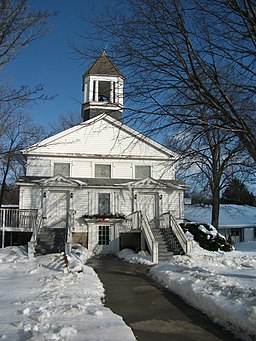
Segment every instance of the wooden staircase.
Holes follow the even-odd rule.
[[[158,243],[158,260],[161,261],[166,261],[170,260],[173,255],[180,255],[184,254],[184,252],[178,240],[175,235],[172,231],[171,229],[163,228],[159,228],[161,229],[154,228],[156,229],[152,229],[152,232],[155,238],[155,239]]]
[[[37,242],[36,248],[36,252],[41,254],[56,253],[61,252],[65,250],[65,237],[66,229],[64,228],[54,228],[56,229],[51,228],[41,227],[38,237]]]

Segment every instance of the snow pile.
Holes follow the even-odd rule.
[[[127,262],[132,263],[148,265],[152,265],[151,257],[149,253],[145,251],[141,251],[138,253],[130,249],[127,249],[127,248],[117,252],[116,256],[117,255],[120,259],[122,259]]]
[[[150,273],[156,280],[184,299],[186,302],[205,313],[216,322],[222,325],[235,333],[241,338],[248,340],[253,340],[256,336],[256,332],[255,328],[256,322],[256,242],[246,243],[242,243],[238,246],[240,251],[233,251],[226,253],[222,251],[213,252],[202,249],[199,245],[194,242],[193,254],[184,256],[173,256],[172,261],[165,263],[161,263],[152,267]]]
[[[10,262],[10,263],[12,262],[27,261],[27,247],[25,246],[9,246],[4,249],[6,251],[4,252],[0,252],[0,263],[5,262],[3,263]]]
[[[104,297],[104,289],[93,269],[83,264],[84,260],[90,255],[83,247],[75,246],[72,251],[70,264],[72,271],[64,272],[65,260],[62,254],[53,254],[37,257],[31,261],[26,258],[25,248],[17,247],[6,248],[0,251],[0,305],[3,312],[0,321],[0,339],[13,340],[23,340],[27,339],[35,341],[57,340],[61,341],[70,340],[82,341],[89,340],[136,340],[130,328],[126,326],[121,317],[112,313],[108,308],[104,307],[102,301]],[[75,267],[71,266],[72,262],[79,264],[80,271],[74,272]]]
[[[200,244],[200,246],[207,250],[214,251],[222,250],[225,251],[231,251],[233,248],[231,244],[227,242],[226,238],[216,230],[214,226],[210,224],[205,224],[207,223],[202,224],[191,222],[187,223],[184,223],[180,224],[184,231],[187,232],[191,233],[196,241]]]
[[[222,325],[236,334],[239,338],[247,340],[254,340],[256,336],[255,324],[256,320],[256,242],[241,243],[236,246],[237,250],[226,253],[222,251],[213,252],[201,248],[198,243],[194,241],[190,232],[186,232],[187,237],[193,241],[193,254],[182,256],[173,256],[172,260],[164,263],[160,263],[151,268],[150,273],[154,279],[184,299],[186,302],[205,313],[215,322]],[[135,253],[135,251],[128,249],[124,249],[117,254],[119,258],[123,259],[128,262],[143,264],[143,256],[144,252]],[[152,262],[148,261],[144,264],[152,265]],[[150,257],[146,252],[148,260]]]
[[[93,256],[93,253],[89,251],[84,247],[79,244],[73,244],[72,247],[71,251],[71,255],[67,256],[68,263],[67,265],[69,270],[73,272],[80,271],[82,271],[83,267],[83,266],[87,261],[87,260]]]

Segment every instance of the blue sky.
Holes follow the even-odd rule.
[[[46,126],[51,122],[56,121],[60,114],[66,114],[70,112],[80,112],[83,95],[81,90],[82,88],[82,75],[89,65],[74,57],[72,49],[69,46],[69,42],[78,41],[78,33],[91,34],[87,25],[81,20],[80,16],[87,13],[91,10],[93,6],[101,6],[105,0],[31,0],[33,7],[43,10],[48,10],[57,11],[58,15],[49,20],[53,30],[47,36],[35,41],[27,47],[16,57],[15,61],[11,62],[5,67],[3,75],[10,85],[17,88],[21,85],[26,85],[33,86],[39,83],[44,85],[45,93],[50,96],[57,95],[56,99],[46,102],[41,102],[35,105],[31,108],[30,112],[36,122]]]

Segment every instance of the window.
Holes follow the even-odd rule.
[[[95,177],[98,178],[111,178],[111,165],[97,164],[95,166]]]
[[[151,166],[146,166],[142,165],[138,166],[139,165],[135,166],[135,178],[137,179],[150,177],[151,175]]]
[[[109,245],[109,226],[99,226],[99,236],[98,234],[99,245]]]
[[[61,175],[66,177],[70,177],[70,164],[68,163],[54,163],[54,175]]]
[[[105,215],[110,214],[110,193],[99,193],[98,200],[98,213],[101,214]]]
[[[111,86],[111,82],[109,81],[99,81],[98,84],[98,101],[101,102],[109,102],[110,100]]]

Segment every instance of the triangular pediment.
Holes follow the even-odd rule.
[[[45,179],[34,181],[43,186],[70,186],[75,187],[82,186],[86,186],[87,184],[78,180],[68,178],[61,175],[55,175],[55,176]]]
[[[150,177],[149,177],[142,179],[129,184],[130,187],[135,188],[159,188],[157,189],[161,188],[163,189],[168,187],[167,185]]]
[[[27,148],[23,153],[33,155],[39,155],[71,157],[91,157],[110,158],[114,157],[120,159],[125,159],[129,158],[138,159],[156,160],[167,161],[176,159],[177,155],[167,148],[156,142],[106,114],[102,114],[101,116],[93,118],[76,126],[57,134]]]

